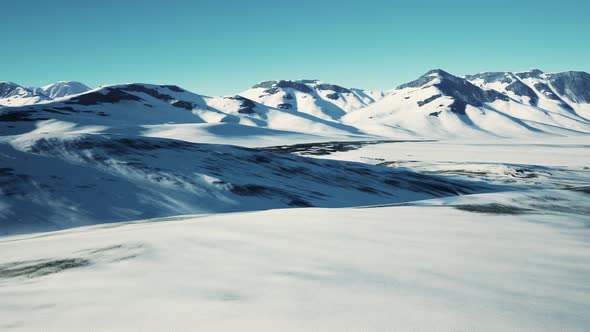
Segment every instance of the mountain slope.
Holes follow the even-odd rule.
[[[19,106],[33,104],[50,100],[52,99],[45,95],[41,92],[37,92],[23,87],[15,83],[9,82],[0,82],[0,107],[5,106]]]
[[[512,98],[526,104],[554,112],[562,113],[567,115],[571,114],[590,120],[590,74],[583,72],[544,73],[536,68],[525,72],[491,72],[465,76],[466,79],[476,85],[485,89],[493,89],[508,95]]]
[[[357,89],[351,89],[336,85],[322,82],[318,80],[279,80],[262,82],[255,85],[250,89],[239,94],[245,97],[264,105],[281,109],[294,110],[312,115],[319,118],[330,120],[337,120],[349,112],[366,106],[383,97],[383,93],[379,92],[373,92]]]
[[[563,90],[581,96],[575,100],[585,103],[575,103],[580,112],[575,112],[574,107],[553,97],[539,96],[539,91],[544,89],[540,83],[531,88],[530,82],[511,73],[485,73],[463,78],[455,76],[441,70],[432,70],[416,80],[400,86],[381,100],[362,109],[350,113],[343,118],[343,122],[353,125],[366,132],[387,136],[462,137],[520,137],[546,135],[570,135],[590,133],[590,120],[583,115],[587,105],[585,95],[578,90],[573,90],[569,82],[560,84]],[[562,74],[553,74],[555,78],[562,77]]]
[[[37,121],[53,119],[85,126],[98,126],[113,133],[132,133],[137,134],[145,130],[144,126],[151,126],[151,133],[159,131],[153,126],[164,126],[172,124],[198,125],[207,123],[243,125],[287,131],[292,131],[296,128],[298,132],[331,135],[357,135],[361,133],[355,128],[335,121],[326,120],[293,110],[274,108],[260,104],[241,96],[209,97],[198,95],[175,86],[134,83],[101,87],[84,93],[37,105],[7,108],[0,111],[0,121],[9,124],[0,127],[0,134],[8,135],[21,134],[34,129]]]
[[[151,136],[165,133],[166,137],[198,142],[205,125],[229,125],[239,128],[244,126],[260,128],[265,137],[273,130],[280,132],[299,132],[309,137],[318,136],[341,140],[364,139],[371,137],[406,138],[478,138],[501,137],[541,137],[547,135],[577,135],[590,133],[590,74],[583,72],[544,73],[539,70],[531,70],[524,72],[488,72],[459,77],[436,68],[413,81],[386,92],[372,92],[344,87],[315,80],[282,80],[261,82],[238,95],[214,97],[202,96],[172,85],[160,85],[136,83],[105,86],[86,92],[87,87],[75,82],[62,82],[32,91],[11,83],[0,84],[0,101],[13,107],[0,111],[0,121],[9,121],[10,125],[0,127],[0,134],[17,134],[35,129],[35,121],[53,119],[86,126],[99,126],[110,133],[139,134],[149,131]],[[183,128],[176,137],[172,127]]]
[[[51,84],[38,88],[41,92],[47,96],[52,99],[60,98],[72,95],[83,93],[91,90],[92,89],[82,83],[73,81],[60,81],[55,83]]]
[[[75,129],[57,131],[50,128],[64,125],[55,121],[46,121],[34,132],[0,140],[0,156],[2,163],[0,170],[0,234],[58,229],[91,224],[193,213],[212,213],[309,206],[338,207],[389,203],[477,192],[488,191],[496,187],[473,182],[447,180],[441,177],[424,175],[409,171],[355,163],[314,159],[285,154],[279,154],[225,145],[196,144],[174,140],[121,135],[89,134]]]

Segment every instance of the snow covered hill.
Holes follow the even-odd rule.
[[[509,73],[485,73],[461,78],[440,70],[433,70],[414,81],[401,85],[384,98],[362,109],[349,113],[343,118],[343,122],[353,125],[366,132],[393,137],[417,136],[426,137],[532,137],[544,135],[574,135],[590,133],[590,100],[587,95],[590,76],[586,73],[574,73],[542,74],[537,71],[513,74]]]
[[[29,89],[23,87],[15,83],[11,82],[0,82],[0,107],[5,106],[18,106],[32,104],[47,101],[52,99],[42,93],[33,91]]]
[[[292,110],[313,115],[320,118],[330,120],[337,120],[349,112],[355,110],[362,108],[382,98],[384,94],[383,92],[375,92],[358,89],[351,89],[336,85],[322,82],[318,80],[278,80],[262,82],[255,85],[250,89],[243,92],[240,95],[270,107]]]
[[[47,85],[36,89],[41,92],[50,98],[55,99],[83,93],[91,90],[92,89],[82,83],[73,81],[60,81],[55,83]]]
[[[226,145],[197,144],[174,140],[132,136],[85,133],[52,120],[31,133],[3,139],[0,143],[1,169],[0,234],[58,229],[91,224],[184,214],[225,212],[308,206],[336,207],[391,203],[469,193],[489,191],[498,187],[476,182],[448,180],[438,176],[429,176],[409,171],[349,162],[311,159],[287,154],[279,154]]]
[[[0,107],[5,106],[18,106],[29,105],[48,102],[52,100],[82,93],[92,90],[82,83],[71,81],[61,81],[39,88],[26,88],[11,82],[0,82]]]
[[[198,133],[199,124],[229,124],[300,133],[345,139],[364,139],[368,137],[410,138],[458,138],[527,137],[584,135],[590,133],[590,74],[583,72],[568,72],[547,74],[537,70],[522,72],[489,72],[459,77],[435,68],[414,81],[385,92],[374,92],[344,87],[315,80],[282,80],[262,82],[237,95],[209,97],[193,93],[176,86],[135,83],[104,86],[87,92],[88,87],[76,82],[61,82],[41,88],[30,90],[11,83],[0,83],[0,104],[13,107],[1,111],[1,117],[15,119],[57,119],[78,124],[106,126],[115,131],[125,128],[135,132],[143,131],[137,126],[184,125],[183,134],[175,137],[169,127],[162,130],[152,127],[151,134],[167,131],[167,137],[198,141],[198,137],[189,135],[186,127],[193,126]]]
[[[33,129],[36,121],[51,119],[59,120],[81,125],[100,126],[113,132],[131,132],[136,133],[142,130],[141,126],[152,125],[182,124],[193,125],[209,123],[218,124],[234,124],[260,128],[337,136],[352,136],[361,134],[356,128],[336,121],[327,120],[294,110],[276,108],[263,105],[241,96],[207,97],[190,92],[176,86],[133,83],[101,87],[81,94],[59,99],[48,103],[0,109],[0,121],[12,122],[10,126],[1,126],[0,131],[4,134],[18,134]],[[152,127],[152,134],[159,131]]]
[[[507,95],[511,98],[525,104],[538,107],[549,111],[582,117],[590,120],[590,74],[583,72],[544,73],[536,68],[525,72],[489,72],[466,76],[467,80],[478,86],[488,90],[494,89]]]

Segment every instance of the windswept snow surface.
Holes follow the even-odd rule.
[[[197,217],[190,216],[86,228],[0,239],[0,329],[14,331],[77,331],[81,329],[119,331],[201,330],[206,331],[310,331],[460,330],[585,331],[590,324],[590,289],[587,282],[590,271],[590,232],[588,215],[554,214],[501,214],[472,212],[445,206],[408,206],[358,209],[296,209]]]
[[[510,188],[472,181],[448,180],[440,176],[356,163],[308,158],[225,145],[194,143],[176,140],[95,133],[93,128],[68,127],[67,123],[48,121],[34,131],[0,140],[0,155],[3,161],[0,171],[0,234],[6,234],[61,229],[83,225],[185,214],[247,211],[291,207],[341,207],[402,202],[461,194],[506,190]]]
[[[492,184],[513,186],[511,190],[520,191],[535,189],[564,189],[590,186],[590,137],[585,136],[567,137],[546,138],[542,140],[522,140],[508,139],[459,141],[453,140],[385,143],[379,144],[347,144],[355,148],[340,149],[324,149],[318,156],[318,144],[304,144],[305,149],[299,149],[295,154],[326,159],[353,161],[399,169],[409,169],[423,174],[440,175],[450,179],[480,181]]]
[[[448,140],[413,142],[406,142],[365,145],[358,149],[334,153],[321,156],[325,158],[356,161],[374,164],[388,161],[393,162],[397,161],[408,162],[417,161],[424,162],[428,161],[437,162],[470,162],[527,164],[545,166],[574,166],[579,167],[590,166],[590,136],[578,136],[576,137],[561,137],[538,139],[524,139]],[[303,152],[302,155],[310,155]]]

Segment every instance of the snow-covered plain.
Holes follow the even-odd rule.
[[[85,228],[0,239],[0,329],[13,331],[78,331],[82,329],[112,331],[144,330],[269,331],[303,331],[474,330],[585,331],[590,323],[590,286],[590,232],[588,216],[561,214],[482,214],[446,207],[402,206],[358,209],[295,209],[196,217],[191,216]]]
[[[590,136],[578,136],[574,137],[560,137],[537,139],[500,139],[470,140],[446,140],[415,142],[388,143],[362,146],[362,148],[343,152],[337,152],[322,156],[324,158],[359,161],[372,164],[387,161],[399,161],[406,162],[417,161],[424,162],[428,161],[439,162],[469,162],[526,164],[546,166],[574,166],[579,167],[590,166]]]

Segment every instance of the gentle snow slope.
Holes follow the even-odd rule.
[[[587,217],[562,215],[489,215],[466,212],[447,207],[390,207],[366,209],[297,209],[222,215],[198,218],[180,217],[164,222],[110,225],[29,236],[0,239],[0,329],[19,331],[79,331],[81,327],[92,330],[125,331],[199,330],[206,331],[312,331],[459,330],[495,331],[506,330],[546,331],[585,331],[590,324],[590,286],[590,237]]]

